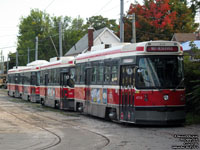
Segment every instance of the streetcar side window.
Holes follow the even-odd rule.
[[[96,83],[97,79],[97,66],[93,66],[92,71],[92,83]]]
[[[97,82],[101,84],[103,81],[104,73],[103,75],[104,71],[103,73],[104,69],[104,68],[101,64],[98,68],[97,81]]]
[[[43,85],[45,84],[43,83],[44,81],[43,77],[44,73],[43,72],[45,71],[41,71],[40,74],[40,84]]]
[[[48,71],[48,84],[51,85],[51,70],[50,69],[46,71]]]
[[[79,64],[78,66],[77,64],[76,71],[76,83],[84,83],[84,77],[85,79],[84,74],[85,68],[84,64]]]
[[[54,85],[57,85],[58,81],[57,80],[57,72],[56,71],[58,70],[54,69],[53,70],[53,75],[52,75],[53,77],[53,81]]]
[[[11,83],[11,78],[9,74],[8,77],[8,83]]]
[[[80,83],[81,69],[81,65],[77,65],[76,70],[76,83]]]
[[[116,66],[112,66],[111,75],[111,82],[113,83],[117,83],[118,79],[118,67]]]
[[[70,78],[68,79],[68,83],[69,87],[74,87],[74,81],[75,77],[74,79],[75,75],[75,68],[71,68],[70,71]]]
[[[80,82],[83,83],[84,83],[84,75],[85,67],[83,63],[81,66],[80,78]]]
[[[19,80],[18,75],[17,73],[15,76],[15,83],[18,83]]]
[[[23,75],[25,76],[24,79],[25,81],[23,82],[27,85],[30,85],[30,72],[28,72]]]
[[[32,85],[37,85],[37,79],[36,72],[32,72],[31,75],[31,82],[30,80],[31,84]]]
[[[11,83],[15,83],[15,75],[16,74],[12,75],[11,79]]]
[[[36,85],[40,85],[40,72],[37,72],[37,81]]]
[[[109,83],[110,81],[110,73],[111,67],[109,66],[104,66],[104,83]]]
[[[56,74],[55,72],[57,80],[57,85],[59,85],[60,81],[60,68],[56,69]]]

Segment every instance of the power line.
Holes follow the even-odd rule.
[[[46,10],[49,6],[50,8],[51,4],[56,0],[52,0],[47,6],[44,10]]]
[[[5,49],[14,47],[18,47],[16,46],[8,46],[6,47],[0,47],[0,49]]]
[[[3,37],[16,36],[18,35],[14,34],[11,34],[13,35],[1,35],[0,38]]]
[[[113,0],[108,1],[99,11],[98,11],[93,15],[95,15],[99,14],[101,11]]]

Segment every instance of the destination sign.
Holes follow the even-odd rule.
[[[176,46],[148,46],[147,48],[147,52],[178,52],[178,47]]]

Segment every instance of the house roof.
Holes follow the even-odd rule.
[[[181,43],[184,42],[188,41],[192,41],[196,40],[196,35],[193,33],[175,33],[172,38],[172,41],[177,41]]]
[[[182,46],[184,51],[192,49],[191,48],[191,46],[189,46],[191,41],[187,41],[187,42],[181,44],[181,46]],[[200,48],[200,40],[196,40],[195,42],[194,40],[194,44],[198,47],[199,50]]]
[[[64,55],[66,56],[70,56],[79,54],[85,50],[89,49],[88,48],[88,34],[84,35],[71,49]],[[97,30],[96,29],[93,33],[93,41],[99,36],[106,30],[110,31],[109,30],[107,27]]]

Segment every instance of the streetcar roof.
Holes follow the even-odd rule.
[[[105,49],[94,50],[81,54],[79,54],[76,58],[76,62],[79,63],[83,62],[92,61],[103,59],[116,58],[128,56],[141,55],[164,55],[168,55],[170,54],[175,55],[179,55],[183,53],[178,42],[172,41],[145,41],[147,42],[133,43],[122,43],[121,45],[112,47]],[[162,51],[157,52],[152,50],[151,53],[149,50],[147,53],[146,47],[153,47],[152,49],[155,47],[178,47],[176,52],[174,51]]]
[[[37,66],[19,66],[19,67],[12,69],[8,70],[8,74],[21,73],[28,72],[32,72],[40,70],[39,69],[39,67]]]
[[[62,67],[73,66],[74,64],[74,57],[60,57],[59,60],[54,59],[56,58],[51,59],[52,61],[53,62],[49,62],[45,64],[40,66],[41,71],[42,70],[44,69],[57,68]]]
[[[38,66],[48,63],[48,61],[44,60],[37,60],[35,61],[34,61],[30,63],[27,64],[27,66]]]

